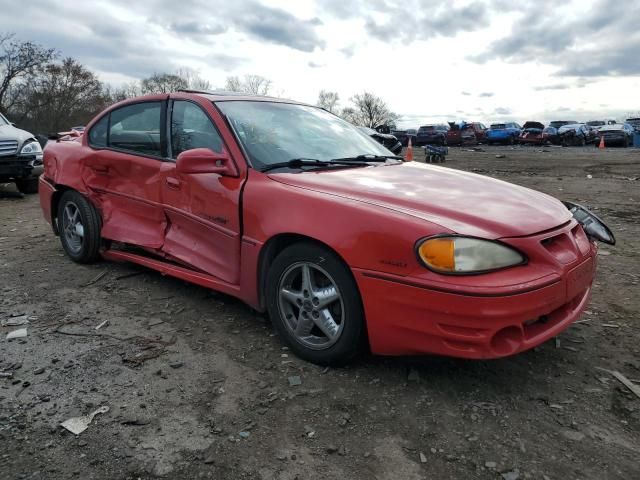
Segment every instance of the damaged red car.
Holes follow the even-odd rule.
[[[267,312],[281,337],[299,357],[322,364],[344,363],[364,349],[383,355],[432,354],[479,359],[503,357],[527,350],[560,333],[579,317],[589,300],[596,267],[596,239],[613,242],[613,235],[600,220],[583,208],[522,187],[470,173],[400,159],[352,125],[317,107],[278,99],[187,91],[132,99],[110,107],[89,123],[84,133],[49,141],[44,153],[44,172],[39,181],[41,207],[68,256],[79,264],[104,260],[132,262],[238,298],[257,310]]]
[[[543,124],[539,122],[533,121],[527,121],[523,126],[520,134],[518,139],[519,143],[527,145],[543,145],[549,142],[543,133],[545,128]]]

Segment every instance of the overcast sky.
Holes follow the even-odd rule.
[[[63,56],[72,56],[99,74],[101,79],[116,86],[158,72],[190,67],[217,86],[223,86],[227,76],[254,73],[271,78],[279,95],[314,104],[320,89],[337,90],[344,106],[352,94],[368,90],[384,98],[392,109],[402,115],[401,125],[408,127],[441,119],[494,120],[529,120],[619,118],[640,108],[640,1],[606,0],[259,0],[104,0],[100,1],[38,0],[0,0],[0,32],[15,32],[18,38],[57,48]]]

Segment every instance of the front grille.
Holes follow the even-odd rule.
[[[13,155],[17,152],[18,144],[17,140],[0,140],[0,156]]]
[[[30,165],[29,166],[30,159],[26,158],[12,157],[7,158],[0,158],[0,176],[11,177],[21,177],[29,175],[34,168]]]

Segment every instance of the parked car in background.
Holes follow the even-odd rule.
[[[522,128],[516,122],[507,122],[503,123],[495,123],[490,125],[489,129],[486,133],[486,142],[490,145],[495,143],[499,143],[512,145],[515,144],[520,135]]]
[[[545,128],[543,124],[539,122],[533,121],[527,121],[523,126],[520,134],[518,139],[519,143],[523,144],[534,145],[543,145],[548,141],[543,134]]]
[[[413,146],[416,144],[416,139],[417,129],[407,129],[405,130],[391,130],[391,134],[395,136],[405,148],[408,144],[410,138]]]
[[[626,124],[627,123],[633,127],[635,131],[636,132],[640,133],[640,118],[630,118],[626,120]]]
[[[360,126],[359,129],[384,146],[389,150],[396,155],[400,154],[403,148],[402,144],[398,141],[397,137],[391,134],[381,133],[371,128]]]
[[[447,133],[449,130],[449,126],[442,124],[436,124],[432,125],[426,125],[422,126],[418,129],[415,142],[417,146],[432,145],[440,145],[442,146],[447,145]]]
[[[560,138],[560,144],[564,146],[584,146],[589,143],[595,142],[596,138],[596,132],[592,129],[584,124],[568,124],[558,128],[558,134]]]
[[[618,145],[626,148],[633,145],[634,135],[634,129],[628,122],[623,124],[615,124],[602,126],[599,130],[596,138],[595,145],[598,146],[601,138],[604,138],[605,144],[607,146]]]
[[[551,127],[558,129],[563,126],[577,124],[580,123],[574,120],[561,120],[563,121],[558,120],[556,121],[551,121],[548,126]]]
[[[548,126],[543,129],[542,136],[546,144],[556,145],[560,145],[560,137],[558,133],[558,129],[554,127]]]
[[[598,130],[603,126],[608,125],[612,125],[617,123],[616,120],[612,119],[608,119],[606,120],[594,120],[588,121],[587,120],[586,125],[597,131]]]
[[[14,183],[21,193],[38,193],[38,177],[43,171],[43,149],[35,136],[28,132],[17,128],[0,113],[0,183]]]
[[[474,122],[469,123],[465,122],[458,123],[454,122],[448,122],[449,128],[446,135],[446,139],[447,145],[473,145],[477,143],[485,141],[486,132],[486,128],[482,123]]]
[[[40,178],[40,206],[69,259],[82,264],[105,260],[131,262],[241,299],[259,312],[267,312],[280,338],[302,359],[321,364],[343,364],[365,349],[383,355],[415,355],[423,353],[480,359],[504,357],[531,349],[566,330],[587,309],[596,273],[597,240],[616,243],[604,224],[583,208],[525,188],[485,176],[393,158],[389,151],[347,122],[319,108],[281,99],[190,91],[134,98],[112,106],[92,119],[84,134],[49,143],[45,150],[45,172]]]

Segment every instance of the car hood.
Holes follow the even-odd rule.
[[[491,178],[457,170],[414,162],[401,164],[372,167],[298,173],[274,173],[269,175],[273,180],[289,185],[334,195],[375,205],[426,220],[456,233],[493,239],[529,235],[557,227],[571,219],[571,214],[560,201],[539,192]]]
[[[0,128],[0,141],[12,140],[16,140],[18,143],[20,145],[29,139],[34,138],[32,134],[26,131],[17,128],[10,125],[2,125]]]

